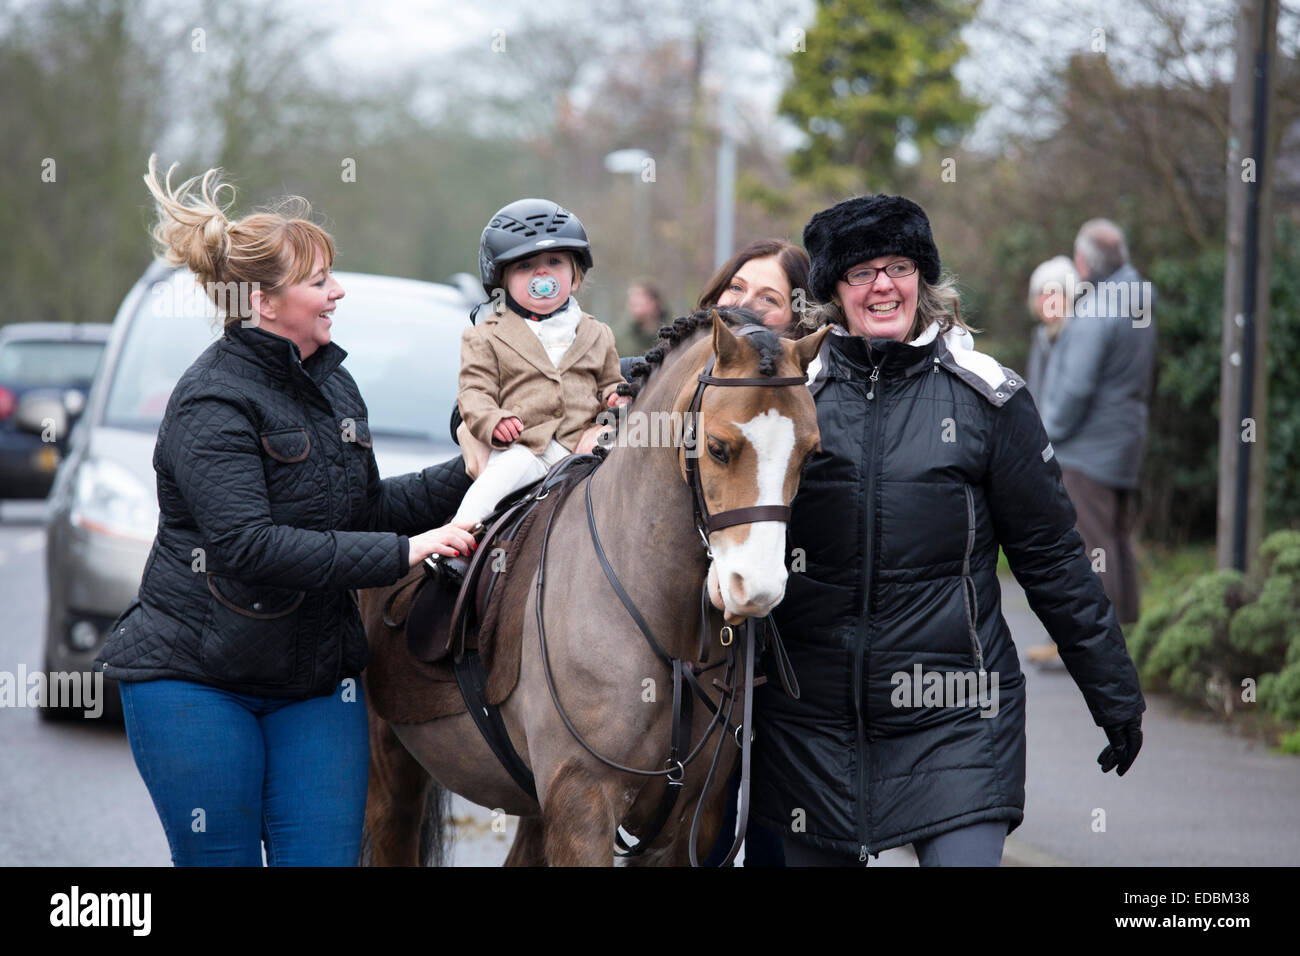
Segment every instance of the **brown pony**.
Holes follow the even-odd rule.
[[[544,585],[545,663],[542,654],[533,586],[541,534],[529,534],[523,548],[533,558],[511,557],[523,581],[507,582],[519,599],[503,611],[496,630],[519,628],[522,651],[518,684],[499,709],[515,749],[534,774],[539,799],[534,801],[500,765],[467,713],[421,723],[387,724],[371,710],[371,766],[367,826],[373,864],[416,864],[423,803],[429,796],[436,813],[440,785],[474,802],[521,818],[506,865],[611,865],[617,827],[642,833],[667,785],[663,776],[635,775],[613,769],[580,744],[625,767],[662,772],[670,736],[671,674],[641,635],[599,565],[588,524],[583,482],[554,511],[547,547]],[[684,421],[706,362],[715,356],[714,377],[772,379],[804,375],[826,331],[792,343],[764,330],[738,336],[715,311],[681,318],[659,332],[663,341],[635,371],[637,398],[628,406],[614,447],[589,480],[593,514],[608,561],[663,648],[676,659],[697,659],[703,584],[727,623],[765,616],[783,597],[786,578],[785,523],[755,520],[710,533],[707,552],[695,525],[684,441],[664,442],[665,422]],[[708,387],[702,395],[694,453],[709,514],[754,506],[790,505],[804,460],[819,444],[815,406],[806,387]],[[647,852],[630,862],[679,865],[688,861],[688,837],[698,801],[705,800],[699,855],[706,855],[720,824],[725,781],[739,751],[732,740],[708,794],[702,793],[713,741],[686,768],[673,813]],[[368,634],[383,626],[379,611],[391,588],[361,594]],[[695,706],[690,740],[697,744],[711,725],[708,707]],[[548,687],[547,669],[571,728],[565,724]],[[717,659],[721,621],[711,626],[713,658]],[[702,678],[714,701],[722,695]]]

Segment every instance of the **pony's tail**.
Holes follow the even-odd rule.
[[[419,840],[419,858],[422,867],[443,867],[450,858],[455,830],[447,826],[451,804],[451,794],[443,785],[431,778],[427,787]]]
[[[444,867],[450,858],[454,840],[454,829],[447,827],[447,821],[450,810],[450,792],[435,780],[430,779],[426,792],[421,821],[418,852],[419,864],[424,867]],[[374,845],[372,832],[367,823],[363,827],[361,844],[357,864],[360,868],[374,866],[373,857]]]

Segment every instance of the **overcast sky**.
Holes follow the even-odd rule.
[[[1139,78],[1144,73],[1143,45],[1154,29],[1129,0],[984,0],[977,22],[964,35],[972,53],[957,71],[962,84],[989,106],[971,137],[971,145],[989,148],[1023,113],[1013,91],[1029,74],[1051,69],[1075,52],[1090,52],[1103,30],[1112,66],[1119,74]],[[442,60],[465,48],[488,50],[494,28],[513,29],[520,4],[508,3],[493,7],[442,0],[370,0],[360,5],[351,0],[278,0],[301,8],[307,17],[322,18],[336,25],[336,53],[352,72],[382,75],[395,66],[410,67]],[[793,29],[812,25],[815,0],[793,0],[795,16],[791,23],[771,24],[771,50],[737,50],[743,61],[733,93],[749,106],[750,115],[771,117],[789,70],[774,57],[787,46]],[[1209,22],[1216,13],[1236,7],[1233,0],[1171,0],[1195,22]],[[588,19],[599,15],[600,3],[551,0],[549,8]],[[710,0],[720,8],[743,11],[758,9],[744,0]],[[1224,77],[1230,75],[1232,63],[1229,59],[1206,68]],[[482,69],[483,61],[470,58],[465,69]],[[1283,47],[1294,51],[1294,36],[1283,36]],[[708,81],[720,83],[715,67]]]
[[[971,53],[956,71],[965,89],[988,105],[968,143],[977,148],[994,148],[1006,130],[1019,128],[1026,110],[1015,92],[1031,76],[1048,72],[1073,53],[1091,51],[1102,30],[1112,68],[1124,78],[1145,79],[1151,68],[1144,49],[1155,29],[1133,0],[983,0],[977,21],[964,34]],[[600,0],[549,0],[545,7],[522,0],[499,0],[493,5],[444,0],[266,0],[302,16],[304,22],[332,28],[333,40],[319,64],[323,72],[361,83],[413,69],[435,75],[459,68],[484,71],[491,68],[489,53],[494,29],[504,29],[515,43],[520,11],[545,12],[589,22],[602,14]],[[697,0],[693,8],[715,10],[721,23],[733,16],[752,21],[776,1],[792,11],[787,21],[761,25],[754,33],[767,39],[767,48],[731,46],[725,57],[734,95],[748,117],[771,120],[790,67],[782,59],[795,29],[813,24],[815,0]],[[1208,23],[1237,6],[1235,0],[1154,0],[1187,13],[1192,23]],[[1295,55],[1300,22],[1300,0],[1286,0],[1280,40],[1284,50]],[[723,78],[717,65],[725,58],[713,55],[706,69],[705,83],[716,88]],[[1201,75],[1231,76],[1231,57],[1202,67]],[[789,146],[799,138],[793,130],[773,125],[778,144]],[[0,0],[11,11],[39,5],[42,0]],[[720,36],[709,45],[714,51],[728,39]],[[611,18],[611,31],[624,26]]]

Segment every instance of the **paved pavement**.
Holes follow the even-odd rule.
[[[1212,718],[1188,712],[1166,697],[1148,695],[1143,721],[1144,744],[1136,761],[1123,778],[1101,773],[1095,759],[1107,743],[1104,733],[1093,724],[1082,696],[1064,668],[1041,669],[1027,662],[1027,772],[1025,821],[1008,839],[1004,862],[1011,865],[1182,866],[1300,865],[1300,758],[1279,755]],[[1018,585],[1009,577],[1003,580],[1003,610],[1022,658],[1028,648],[1049,639]]]

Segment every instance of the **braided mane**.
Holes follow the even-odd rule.
[[[633,363],[629,370],[630,383],[618,385],[618,394],[635,397],[640,393],[653,374],[662,367],[665,357],[676,350],[704,329],[711,328],[715,310],[729,327],[734,329],[744,326],[759,326],[763,330],[742,336],[759,354],[759,373],[766,377],[774,376],[783,352],[779,335],[763,327],[761,316],[749,309],[740,307],[718,307],[714,309],[700,310],[689,315],[676,318],[673,322],[660,328],[658,332],[660,344],[650,349],[640,360]]]

